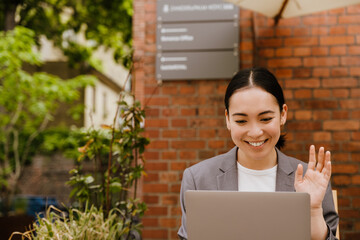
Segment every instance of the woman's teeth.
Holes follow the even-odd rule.
[[[248,142],[249,144],[255,147],[261,146],[265,141],[261,141],[263,142]]]

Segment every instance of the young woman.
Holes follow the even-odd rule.
[[[225,96],[225,111],[226,123],[235,147],[226,153],[201,162],[185,170],[183,176],[180,195],[182,214],[182,224],[178,232],[180,239],[187,239],[186,224],[186,207],[184,203],[184,195],[187,190],[219,190],[272,192],[277,191],[287,191],[306,192],[310,194],[311,202],[311,236],[312,240],[336,239],[335,235],[338,222],[338,216],[334,208],[330,183],[331,169],[330,152],[321,147],[317,154],[314,146],[309,147],[309,164],[285,155],[280,150],[284,143],[284,137],[281,133],[281,129],[286,121],[288,108],[285,102],[282,89],[274,75],[264,68],[253,68],[243,70],[237,73],[230,82],[227,88]]]

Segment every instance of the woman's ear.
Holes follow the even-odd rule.
[[[285,125],[287,117],[287,114],[288,108],[286,104],[283,104],[281,114],[280,118],[281,117],[280,121],[281,125]]]
[[[230,132],[230,121],[228,112],[225,108],[225,112],[226,122],[227,128]]]

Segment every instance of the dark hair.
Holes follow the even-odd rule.
[[[280,112],[282,112],[285,101],[282,89],[276,78],[270,71],[265,68],[259,67],[255,67],[253,68],[245,69],[241,70],[237,73],[234,76],[228,85],[226,91],[224,100],[225,104],[226,111],[229,112],[229,104],[230,98],[237,90],[242,89],[248,87],[257,87],[261,88],[275,97],[277,101],[279,106]],[[281,149],[285,144],[285,134],[281,134],[281,135],[276,145],[277,148]]]

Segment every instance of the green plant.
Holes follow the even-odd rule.
[[[34,32],[23,27],[17,27],[12,31],[4,32],[0,32],[0,196],[4,204],[3,214],[7,214],[11,200],[17,188],[17,183],[23,169],[24,164],[31,158],[35,151],[33,145],[37,140],[40,133],[44,131],[49,122],[53,119],[53,115],[61,102],[69,103],[79,99],[80,95],[79,89],[95,81],[95,77],[85,76],[82,75],[72,79],[64,80],[49,74],[37,72],[31,75],[23,70],[24,63],[35,65],[39,65],[42,63],[39,56],[35,50],[36,46],[34,36]]]
[[[143,153],[149,140],[140,134],[143,132],[142,123],[145,117],[144,111],[141,107],[139,102],[134,102],[130,104],[126,101],[122,100],[125,95],[121,95],[118,104],[117,112],[112,126],[103,126],[102,129],[90,129],[89,131],[77,132],[79,144],[83,144],[78,148],[77,167],[71,171],[72,175],[68,183],[72,188],[71,196],[77,201],[79,209],[83,209],[88,204],[104,209],[109,213],[113,209],[119,209],[123,214],[125,222],[129,222],[130,226],[130,230],[132,230],[132,224],[136,218],[142,216],[146,209],[146,205],[137,199],[137,190],[138,180],[145,174],[144,169],[144,160]],[[86,163],[90,163],[90,167],[85,168]]]
[[[11,238],[17,235],[21,235],[22,239],[33,240],[46,240],[50,239],[55,240],[68,240],[72,239],[81,240],[104,240],[127,239],[130,231],[130,221],[127,222],[124,211],[117,208],[111,209],[109,213],[105,215],[103,210],[92,206],[89,209],[87,206],[83,212],[77,209],[70,209],[67,214],[51,206],[47,210],[45,217],[39,218],[37,222],[33,224],[33,229],[27,232],[23,233],[16,232],[12,234]],[[141,224],[131,226],[132,230],[139,229]],[[133,211],[130,205],[128,211],[129,212]],[[136,210],[133,214],[137,214]]]

